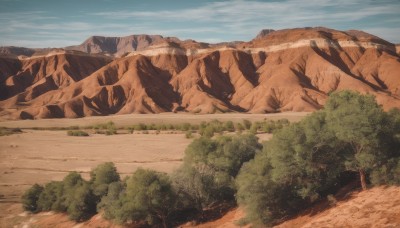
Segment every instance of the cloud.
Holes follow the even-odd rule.
[[[297,0],[277,1],[252,1],[236,0],[232,1],[213,2],[205,4],[196,8],[153,11],[132,11],[126,10],[110,12],[101,12],[93,13],[90,15],[103,17],[107,19],[118,20],[130,20],[151,21],[155,23],[159,21],[178,23],[184,21],[192,25],[184,32],[195,34],[197,29],[196,25],[201,24],[206,24],[210,27],[218,29],[232,35],[255,33],[264,28],[272,28],[276,29],[297,27],[314,26],[321,25],[331,27],[352,27],[356,29],[363,29],[353,25],[358,21],[363,21],[370,17],[390,15],[394,16],[398,15],[400,4],[398,1],[382,1],[383,4],[377,5],[371,0],[305,0],[301,1]]]
[[[160,34],[166,36],[176,36],[182,39],[192,38],[201,41],[213,41],[248,40],[255,36],[261,29],[268,28],[277,29],[312,26],[324,26],[339,29],[356,29],[365,30],[393,42],[400,42],[400,31],[397,26],[400,21],[398,14],[400,10],[400,2],[396,0],[383,0],[378,2],[373,0],[300,0],[271,1],[251,0],[238,0],[226,1],[198,2],[196,7],[164,10],[140,9],[130,9],[96,12],[94,8],[81,13],[79,17],[64,16],[44,11],[36,11],[0,14],[0,45],[8,45],[8,41],[18,40],[23,33],[25,41],[32,40],[24,46],[49,42],[54,44],[69,40],[81,42],[90,35],[121,36],[133,34]],[[35,42],[38,38],[42,42]]]
[[[91,13],[91,15],[100,16],[110,19],[116,20],[121,19],[159,20],[180,21],[185,20],[203,22],[216,22],[225,23],[248,22],[258,22],[263,19],[273,19],[271,20],[287,27],[286,22],[308,21],[323,20],[335,20],[340,21],[359,20],[371,16],[389,14],[398,14],[400,4],[396,2],[380,6],[373,5],[371,1],[353,0],[355,1],[331,0],[302,0],[304,1],[293,0],[273,2],[234,0],[235,1],[212,2],[196,8],[154,11],[132,11],[126,10],[110,12],[109,11],[103,12]],[[357,8],[356,12],[353,8]]]

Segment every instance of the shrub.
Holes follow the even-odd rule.
[[[81,182],[77,185],[67,193],[68,201],[68,206],[67,211],[70,218],[75,221],[80,222],[88,219],[96,213],[96,201],[88,183],[84,182]]]
[[[121,218],[119,214],[122,206],[122,201],[121,203],[120,199],[122,196],[123,192],[125,192],[125,184],[119,181],[117,182],[113,182],[109,184],[107,194],[102,197],[101,200],[97,206],[97,211],[99,211],[103,210],[104,214],[103,213],[104,218],[109,219],[115,219],[121,223],[124,222],[117,219]]]
[[[64,200],[64,189],[63,182],[57,181],[53,181],[46,184],[38,200],[38,207],[39,211],[50,211],[50,210],[62,212],[66,211],[66,206]]]
[[[232,121],[227,121],[226,123],[225,121],[224,128],[225,130],[230,132],[234,132],[235,130],[235,129],[234,125]]]
[[[38,200],[40,195],[43,191],[43,187],[37,184],[35,184],[30,188],[23,194],[22,199],[23,208],[28,211],[35,212],[37,212],[41,210],[38,210]]]
[[[246,129],[244,127],[241,123],[237,123],[235,127],[236,131],[241,132]]]
[[[249,130],[252,124],[251,121],[244,119],[243,121],[243,125],[245,129]]]
[[[144,222],[151,226],[155,226],[161,224],[165,227],[169,227],[170,217],[171,213],[175,210],[175,206],[176,196],[168,176],[165,174],[150,170],[138,169],[132,176],[127,179],[126,184],[126,191],[122,194],[119,192],[120,188],[116,184],[113,195],[113,197],[119,196],[119,200],[110,206],[117,211],[112,212],[109,207],[105,209],[108,216],[113,217],[120,222],[132,221],[137,223],[140,222]],[[115,207],[117,204],[119,208]]]
[[[99,165],[90,172],[90,183],[93,190],[94,195],[97,197],[97,201],[98,201],[107,193],[109,184],[120,181],[120,177],[118,173],[117,172],[115,165],[111,162],[107,162]]]
[[[238,136],[220,136],[214,140],[206,137],[197,138],[189,145],[185,151],[184,164],[175,172],[173,180],[179,195],[184,195],[194,202],[196,208],[201,211],[204,208],[214,203],[226,200],[233,201],[235,192],[234,179],[243,163],[248,161],[253,158],[255,154],[261,147],[257,138],[253,135],[242,135]]]
[[[190,131],[188,131],[185,133],[185,137],[188,139],[193,138],[192,131],[188,130]]]
[[[81,130],[69,130],[67,133],[68,136],[88,136],[90,135],[86,132]]]
[[[22,130],[18,128],[10,128],[0,127],[0,136],[5,136],[13,134],[22,133]]]

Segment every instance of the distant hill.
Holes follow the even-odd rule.
[[[357,30],[341,31],[321,27],[278,30],[262,30],[254,40],[246,42],[231,42],[212,44],[155,35],[135,35],[124,37],[91,37],[80,45],[57,49],[28,49],[12,47],[0,47],[0,108],[0,118],[6,119],[45,118],[73,118],[85,116],[136,113],[154,113],[178,111],[197,113],[236,112],[261,113],[293,111],[312,111],[322,108],[330,92],[348,89],[375,95],[378,102],[386,109],[400,106],[400,64],[399,47],[376,36]]]

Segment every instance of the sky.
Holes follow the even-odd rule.
[[[211,0],[92,0],[0,0],[0,46],[18,46],[35,48],[52,47],[61,47],[79,44],[92,35],[107,36],[125,36],[135,34],[156,34],[212,43],[227,41],[248,41],[255,37],[261,29],[278,29],[322,26],[340,30],[356,29],[365,31],[378,36],[393,43],[400,43],[400,0],[275,0],[271,1],[251,0],[221,0],[217,1]]]

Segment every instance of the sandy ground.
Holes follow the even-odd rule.
[[[285,118],[292,122],[298,121],[310,113],[308,112],[284,112],[286,113],[264,114],[252,114],[236,113],[214,114],[201,114],[179,113],[178,114],[172,113],[150,114],[129,114],[125,115],[99,116],[88,117],[73,119],[48,119],[28,120],[6,121],[0,122],[0,127],[12,127],[27,128],[40,127],[44,128],[49,127],[85,126],[112,121],[119,127],[127,126],[140,123],[151,124],[151,123],[160,124],[193,123],[191,124],[199,123],[203,121],[207,121],[216,120],[225,121],[242,122],[244,118],[253,121],[261,121],[265,119],[277,120]]]
[[[307,213],[287,221],[274,228],[334,228],[338,227],[355,228],[396,228],[400,227],[400,187],[392,186],[390,187],[382,186],[370,189],[366,191],[349,193],[345,200],[338,201],[336,204],[322,210],[319,208],[311,208],[312,213]],[[241,208],[235,208],[220,219],[196,226],[200,228],[229,228],[238,227],[237,222],[246,215]]]
[[[115,164],[122,177],[132,173],[139,167],[147,168],[165,172],[171,172],[181,164],[185,149],[192,140],[186,139],[184,134],[121,134],[109,136],[92,134],[88,137],[77,137],[67,136],[66,131],[46,131],[24,130],[24,133],[0,137],[0,227],[11,227],[16,224],[24,225],[30,217],[26,217],[19,202],[21,196],[25,190],[35,183],[43,184],[53,180],[59,181],[71,171],[80,172],[85,178],[89,177],[90,170],[99,164],[110,161]]]
[[[139,167],[147,168],[165,172],[170,172],[175,168],[179,166],[184,154],[184,150],[191,141],[185,138],[184,134],[123,134],[108,136],[96,134],[92,134],[88,137],[77,137],[67,136],[66,131],[46,131],[24,130],[24,133],[0,137],[0,193],[2,197],[1,201],[18,201],[23,190],[35,183],[44,183],[53,180],[61,180],[69,171],[76,171],[82,173],[83,177],[87,177],[90,170],[99,164],[110,161],[115,163],[119,172],[123,175],[130,174]]]
[[[315,213],[303,215],[283,223],[276,227],[283,228],[291,228],[295,227],[304,228],[309,228],[324,227],[328,228],[343,227],[351,227],[380,228],[384,227],[389,228],[396,228],[400,227],[400,187],[393,186],[389,187],[382,186],[370,189],[366,191],[358,192],[353,193],[348,200],[338,201],[336,205],[326,210]]]

